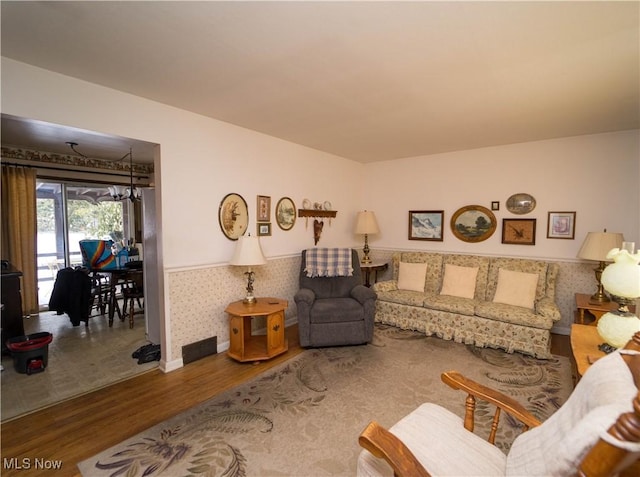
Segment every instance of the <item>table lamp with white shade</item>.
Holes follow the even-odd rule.
[[[356,234],[363,234],[365,241],[363,251],[363,256],[360,263],[367,264],[372,263],[369,254],[368,235],[373,234],[377,234],[380,232],[374,212],[365,210],[358,212],[355,231]]]
[[[628,309],[640,296],[640,252],[634,253],[635,244],[631,242],[623,242],[623,249],[615,248],[610,251],[607,257],[615,262],[605,268],[602,274],[601,282],[606,291],[610,293],[612,300],[619,304],[619,308],[615,311],[606,313],[598,320],[597,327],[598,332],[608,345],[615,348],[623,348],[636,332],[640,331],[640,319]]]
[[[267,263],[261,248],[260,242],[258,237],[254,237],[249,234],[248,236],[239,236],[235,251],[230,263],[231,265],[240,266],[248,266],[248,271],[244,272],[248,279],[246,290],[247,294],[243,301],[246,305],[256,304],[256,299],[253,294],[254,271],[252,270],[252,266],[263,265]]]
[[[586,237],[577,255],[580,258],[599,262],[599,267],[594,269],[596,279],[598,283],[598,289],[590,298],[589,302],[592,304],[600,304],[610,302],[609,298],[604,292],[603,286],[601,282],[601,277],[606,266],[605,262],[610,261],[606,255],[614,248],[620,248],[624,239],[622,233],[610,233],[605,230],[602,232],[589,232]]]

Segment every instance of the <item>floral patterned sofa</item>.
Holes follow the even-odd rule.
[[[518,351],[539,358],[550,358],[550,331],[554,323],[562,317],[555,301],[555,288],[558,271],[558,264],[538,260],[419,252],[398,252],[393,255],[392,280],[379,282],[373,286],[378,296],[374,321],[422,332],[446,339],[482,347],[500,348],[510,352]]]

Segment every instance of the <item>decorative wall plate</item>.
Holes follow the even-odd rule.
[[[452,217],[450,224],[453,234],[459,239],[466,242],[480,242],[489,238],[495,231],[497,226],[497,222],[494,214],[488,209],[482,206],[476,205],[472,205],[459,208]]]
[[[536,206],[536,201],[534,197],[529,194],[523,193],[518,193],[509,197],[506,202],[506,206],[509,212],[520,215],[526,214],[534,210]]]
[[[275,210],[275,214],[277,225],[283,230],[290,230],[294,226],[296,219],[296,209],[293,200],[288,197],[282,197],[277,203]]]
[[[225,236],[231,240],[236,240],[245,233],[248,226],[248,210],[246,202],[243,197],[235,193],[230,193],[224,197],[219,206],[219,221],[221,229]]]

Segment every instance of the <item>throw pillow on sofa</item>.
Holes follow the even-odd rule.
[[[445,295],[473,299],[475,294],[476,284],[476,280],[478,272],[478,267],[466,267],[449,264],[445,264],[444,274],[442,288],[439,295]]]
[[[539,276],[536,274],[513,271],[502,268],[498,269],[498,280],[493,302],[500,303],[533,309],[535,301],[537,284]]]
[[[401,290],[406,290],[424,292],[425,282],[426,279],[427,263],[419,263],[399,262],[398,280],[397,287]]]

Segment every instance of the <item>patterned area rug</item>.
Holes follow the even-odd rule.
[[[354,476],[359,452],[358,435],[372,418],[388,427],[424,402],[436,402],[463,417],[465,394],[451,389],[439,380],[442,372],[455,369],[469,377],[513,396],[543,421],[567,399],[573,387],[569,360],[563,357],[541,360],[491,349],[480,349],[396,328],[377,325],[372,345],[309,350],[254,379],[147,430],[79,464],[82,475],[95,477],[105,475],[154,476],[218,475],[232,477],[257,476]],[[506,450],[520,430],[504,414],[498,438],[500,448]],[[493,408],[479,407],[483,423],[476,428],[476,433],[487,436]]]

